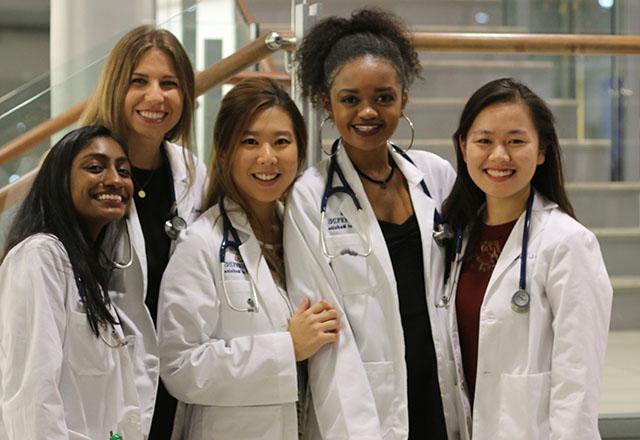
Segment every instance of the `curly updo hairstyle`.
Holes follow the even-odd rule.
[[[396,14],[377,8],[364,8],[353,12],[349,19],[334,16],[326,18],[315,25],[304,38],[296,53],[295,59],[299,64],[298,75],[303,95],[317,105],[321,104],[323,97],[328,97],[332,83],[340,69],[346,62],[364,56],[369,55],[386,60],[396,71],[403,90],[407,90],[416,77],[420,77],[421,65],[405,24]]]

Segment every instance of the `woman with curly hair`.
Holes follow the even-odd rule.
[[[349,325],[343,325],[339,343],[325,347],[309,359],[309,376],[313,406],[322,438],[442,439],[458,435],[454,378],[443,313],[434,306],[443,282],[444,253],[431,237],[439,222],[439,210],[456,177],[449,163],[428,152],[404,150],[390,142],[406,106],[410,84],[422,70],[406,29],[395,15],[373,8],[354,12],[350,18],[329,17],[310,29],[297,53],[302,94],[323,108],[341,136],[331,146],[331,157],[305,172],[292,189],[285,224],[285,254],[289,292],[293,301],[326,299],[337,307]]]

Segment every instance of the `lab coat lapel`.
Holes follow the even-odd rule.
[[[165,149],[171,169],[177,206],[179,215],[185,219],[188,223],[192,223],[193,210],[195,201],[193,198],[193,191],[189,191],[189,180],[184,156],[180,149],[172,147],[168,142],[165,142]]]
[[[256,289],[259,312],[267,314],[272,325],[279,328],[289,320],[286,311],[286,307],[271,274],[271,272],[266,261],[263,257],[261,247],[255,235],[251,229],[245,214],[235,207],[233,202],[226,198],[225,201],[225,206],[231,222],[238,232],[242,244],[238,247],[247,271]]]
[[[340,210],[347,219],[354,227],[355,230],[365,238],[364,233],[367,233],[370,238],[372,247],[372,255],[379,260],[380,265],[384,269],[385,275],[390,285],[396,291],[396,282],[391,261],[384,237],[359,177],[345,151],[342,147],[338,153],[338,162],[343,171],[345,178],[358,198],[364,212],[361,218],[358,218],[357,209],[350,197],[342,194],[342,200],[340,204]]]
[[[146,297],[147,285],[147,266],[145,242],[139,218],[137,214],[135,203],[131,203],[129,211],[129,218],[127,222],[127,226],[129,234],[129,237],[132,241],[133,249],[142,273],[142,286],[143,298]],[[121,242],[126,248],[129,244],[125,242],[124,236]],[[125,250],[123,255],[126,255],[129,249]]]
[[[433,293],[441,291],[435,283],[442,280],[443,274],[442,267],[431,268],[431,257],[433,242],[432,237],[434,212],[437,207],[435,202],[432,198],[427,196],[422,189],[420,183],[425,177],[424,173],[399,154],[394,149],[390,148],[394,160],[398,168],[402,173],[407,181],[414,212],[418,221],[420,230],[423,254],[423,269],[428,292]],[[432,269],[438,269],[435,273]],[[427,297],[427,301],[431,300]]]
[[[508,238],[495,266],[486,290],[487,295],[492,291],[492,287],[507,269],[513,264],[518,263],[521,255],[522,247],[522,238],[526,211],[521,214]],[[534,195],[534,200],[530,225],[528,259],[536,252],[532,250],[531,244],[537,236],[544,228],[544,222],[543,220],[544,212],[557,206],[555,203],[548,202],[536,192]],[[514,293],[517,288],[519,286],[514,286]]]

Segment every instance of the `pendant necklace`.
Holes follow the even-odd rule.
[[[359,176],[375,184],[379,185],[382,189],[386,189],[388,184],[391,180],[393,178],[396,166],[394,161],[392,159],[390,162],[391,169],[388,176],[382,180],[373,178],[369,176],[360,170],[353,164],[354,169],[355,169]]]

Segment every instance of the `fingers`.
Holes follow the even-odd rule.
[[[309,298],[305,297],[302,302],[298,307],[295,313],[295,315],[298,315],[309,309],[310,305],[310,301]]]
[[[335,309],[332,304],[325,300],[319,300],[318,302],[314,304],[309,308],[309,312],[315,314],[319,313],[325,310],[335,310]]]

